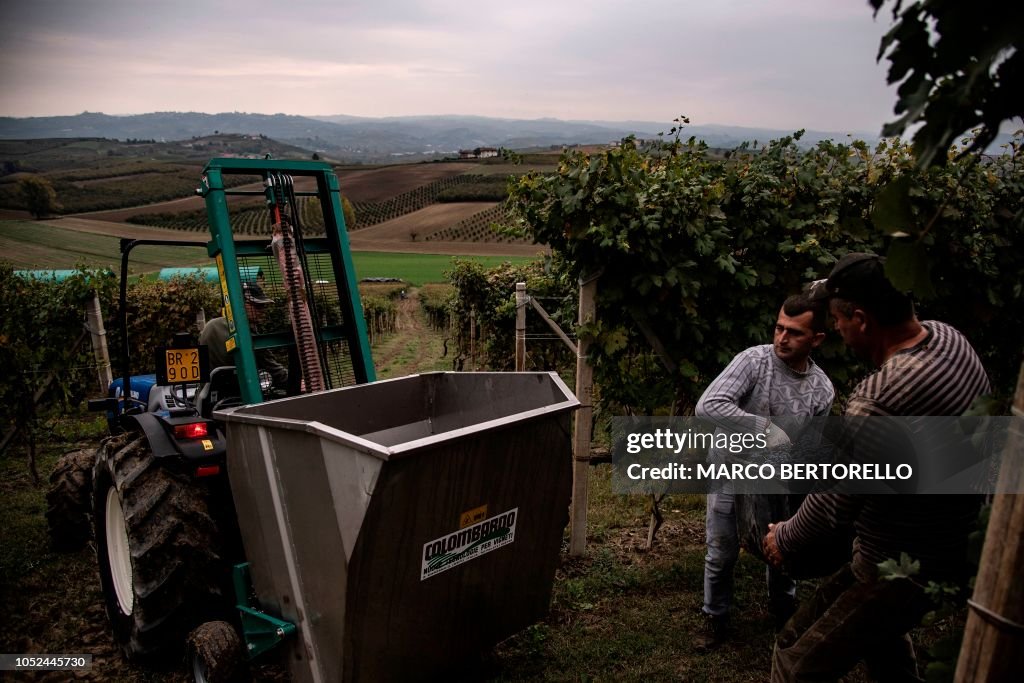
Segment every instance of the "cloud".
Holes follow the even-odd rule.
[[[802,0],[721,0],[714,2],[575,0],[476,0],[400,0],[353,2],[314,0],[223,2],[128,0],[36,0],[31,3],[5,3],[0,15],[0,85],[6,92],[0,115],[52,115],[86,110],[131,113],[170,109],[203,111],[238,110],[308,114],[401,115],[447,113],[586,119],[643,119],[667,122],[682,112],[703,123],[875,131],[890,117],[894,95],[885,85],[885,70],[873,60],[888,17],[875,24],[867,3]]]

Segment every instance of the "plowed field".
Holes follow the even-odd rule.
[[[358,231],[352,234],[353,240],[357,237],[375,240],[404,241],[414,242],[425,238],[432,233],[452,226],[460,221],[468,218],[479,212],[495,206],[495,202],[457,202],[432,204],[421,209]]]
[[[470,163],[443,162],[439,163],[398,165],[371,169],[342,169],[337,172],[342,195],[354,202],[379,202],[412,190],[440,179],[469,172],[477,173],[481,167],[477,164]]]
[[[494,202],[459,202],[433,205],[377,225],[350,233],[352,250],[409,253],[431,253],[461,255],[532,256],[545,249],[536,245],[489,243],[466,241],[423,241],[428,235],[453,226],[479,212],[494,206]],[[446,177],[480,171],[484,167],[474,163],[443,162],[439,163],[398,165],[376,168],[343,168],[338,171],[342,194],[353,202],[379,202]],[[127,222],[131,217],[144,214],[201,211],[206,206],[202,197],[194,196],[137,207],[69,216],[44,223],[63,229],[94,235],[184,241],[201,241],[209,237],[205,234],[136,225]],[[260,196],[229,196],[228,200],[235,208],[247,204],[263,204]],[[295,184],[298,191],[314,190],[311,178],[296,177]],[[262,183],[252,183],[233,189],[259,192],[262,188]]]

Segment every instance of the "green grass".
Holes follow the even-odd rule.
[[[31,221],[0,221],[0,259],[10,262],[15,269],[72,269],[80,265],[110,268],[117,271],[120,263],[119,238],[82,232]],[[149,246],[136,248],[132,255],[132,266],[135,271],[148,272],[164,267],[212,264],[204,249],[193,247],[164,247]]]
[[[117,271],[120,261],[119,238],[66,229],[33,221],[3,220],[0,224],[0,259],[10,262],[15,269],[72,269],[81,264],[91,267],[108,267]],[[452,267],[452,256],[441,254],[409,254],[374,252],[352,252],[357,278],[394,277],[416,286],[428,283],[445,282],[444,272]],[[134,272],[152,272],[164,267],[201,266],[214,265],[203,248],[144,246],[133,251],[131,265]],[[508,261],[519,264],[531,261],[532,257],[465,256],[459,257],[492,266]]]
[[[395,277],[417,286],[421,284],[447,282],[443,272],[451,269],[453,256],[440,254],[415,254],[372,252],[353,252],[353,259],[358,279],[380,277]],[[488,267],[492,267],[508,261],[517,264],[531,262],[534,257],[488,256],[460,256],[459,258],[481,263]]]

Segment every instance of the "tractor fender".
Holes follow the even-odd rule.
[[[156,413],[140,413],[122,417],[122,425],[129,431],[135,429],[143,433],[148,441],[154,458],[158,460],[170,457],[181,459],[185,462],[199,463],[217,460],[223,461],[226,448],[226,440],[222,432],[215,428],[212,421],[204,420],[197,415],[193,416],[194,420],[207,422],[212,429],[208,438],[177,440],[172,433],[175,418],[170,418],[171,422]]]
[[[127,415],[122,418],[123,425],[130,430],[131,423],[135,423],[139,430],[144,433],[149,444],[153,455],[157,459],[181,455],[180,451],[157,416],[152,413],[142,413],[133,415]]]

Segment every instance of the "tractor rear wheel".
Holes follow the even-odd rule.
[[[222,609],[221,586],[226,574],[219,552],[219,533],[209,512],[203,491],[190,479],[155,460],[145,436],[123,435],[108,439],[98,451],[93,474],[93,516],[98,565],[106,609],[119,643],[130,661],[149,664],[162,663],[181,653],[189,629]]]
[[[66,453],[60,457],[49,478],[50,485],[46,494],[47,508],[46,515],[52,548],[64,552],[79,551],[92,537],[92,530],[90,522],[90,512],[92,473],[95,460],[95,451],[79,450]]]

